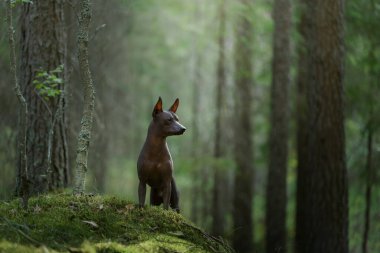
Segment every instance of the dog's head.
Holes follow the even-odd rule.
[[[165,137],[175,135],[180,135],[184,133],[186,129],[184,126],[179,123],[179,119],[177,115],[175,113],[177,110],[179,103],[179,99],[177,98],[173,104],[169,109],[170,110],[163,110],[161,97],[160,96],[152,112],[153,122],[156,126],[161,135]]]

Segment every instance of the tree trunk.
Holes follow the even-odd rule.
[[[363,253],[367,253],[368,249],[367,245],[370,225],[370,213],[371,207],[372,185],[372,179],[373,175],[372,166],[372,153],[373,133],[371,125],[371,123],[370,122],[368,127],[367,146],[367,155],[366,174],[366,178],[367,178],[366,182],[365,203],[366,203],[365,207],[364,220],[364,228],[362,246],[362,251]]]
[[[244,11],[239,18],[236,29],[235,66],[235,84],[236,88],[235,107],[234,111],[236,116],[234,146],[236,168],[234,184],[233,217],[234,230],[233,239],[233,246],[237,252],[253,252],[253,230],[252,209],[253,187],[253,156],[252,125],[251,123],[252,115],[251,111],[253,78],[252,67],[252,25],[249,17],[251,13],[251,4],[249,0],[242,0]]]
[[[299,198],[297,204],[302,206],[300,213],[297,209],[298,222],[301,226],[297,228],[297,252],[315,253],[320,252],[333,253],[348,253],[348,200],[347,175],[345,161],[345,146],[343,116],[343,6],[342,0],[337,1],[329,0],[319,0],[306,6],[307,14],[310,18],[309,33],[306,37],[306,43],[308,59],[307,68],[307,82],[306,89],[308,105],[307,110],[307,142],[306,147],[298,147],[305,149],[306,161],[298,180],[306,179],[297,190]]]
[[[83,194],[85,186],[85,178],[87,170],[87,164],[88,152],[91,136],[95,98],[95,93],[90,70],[88,56],[89,26],[91,19],[91,12],[89,0],[80,0],[79,28],[77,37],[78,43],[78,58],[80,70],[81,81],[84,88],[84,108],[81,123],[81,128],[78,137],[78,142],[76,162],[76,166],[75,183],[73,193],[76,194]]]
[[[64,98],[60,99],[59,96],[54,97],[44,98],[33,82],[36,78],[37,73],[41,71],[50,71],[54,70],[59,66],[65,64],[66,38],[64,27],[63,0],[53,1],[54,0],[45,1],[37,0],[32,3],[26,3],[22,5],[21,20],[21,62],[20,81],[29,111],[26,125],[27,129],[26,146],[26,151],[28,163],[28,176],[31,183],[31,193],[36,194],[52,189],[66,187],[68,183],[68,173],[69,167],[67,155],[66,136],[66,127],[63,107],[58,119],[54,120],[56,113],[64,104]],[[64,90],[64,82],[55,87],[60,90]],[[64,79],[63,73],[56,73],[56,77]],[[54,134],[49,137],[52,129]]]
[[[365,199],[364,226],[362,246],[362,253],[368,253],[368,240],[370,228],[371,206],[373,179],[375,175],[373,168],[373,143],[375,132],[375,126],[374,121],[375,117],[374,110],[374,104],[376,104],[376,92],[373,90],[371,90],[367,98],[369,102],[369,115],[367,125],[367,146],[366,169],[366,176]],[[370,87],[376,87],[376,82],[378,81],[376,77],[376,72],[375,68],[377,59],[375,55],[376,45],[375,40],[371,34],[369,34],[370,45],[368,55],[368,60],[372,63],[369,70],[370,78]],[[371,3],[371,8],[374,9],[375,7],[373,0],[369,3]]]
[[[300,16],[300,21],[298,25],[298,31],[301,36],[301,40],[298,45],[298,67],[296,104],[297,112],[297,119],[296,123],[297,127],[297,178],[296,209],[296,252],[305,252],[304,246],[304,239],[307,231],[305,214],[306,198],[304,192],[311,179],[307,171],[307,162],[308,128],[308,117],[306,91],[307,84],[310,78],[308,78],[308,64],[310,64],[308,56],[309,49],[307,45],[311,46],[309,26],[310,28],[310,16],[306,4],[306,0],[299,0]]]
[[[225,228],[225,211],[227,207],[225,199],[225,190],[227,171],[223,169],[219,161],[225,157],[226,152],[224,142],[224,138],[225,134],[224,130],[226,111],[226,82],[225,59],[225,24],[226,20],[225,13],[225,0],[222,0],[220,5],[219,16],[220,22],[218,43],[219,45],[219,56],[217,70],[216,113],[215,128],[216,129],[215,136],[214,156],[216,163],[214,166],[214,179],[213,194],[212,217],[213,217],[211,234],[218,236],[223,236]]]
[[[198,224],[200,216],[200,206],[202,203],[203,197],[200,192],[202,185],[200,184],[203,172],[200,167],[200,163],[198,162],[199,156],[198,148],[200,144],[199,137],[199,127],[200,103],[200,61],[200,55],[197,54],[196,50],[194,50],[194,71],[193,92],[192,125],[193,130],[192,145],[192,156],[193,160],[192,164],[193,168],[192,177],[193,177],[192,196],[192,207],[191,218],[194,223]]]
[[[271,110],[269,144],[269,167],[266,194],[266,252],[271,253],[286,252],[286,205],[287,201],[286,180],[288,149],[288,92],[290,81],[290,39],[291,17],[291,7],[290,0],[276,0],[274,3],[273,16],[275,24],[275,28],[273,42],[272,81],[271,94]]]
[[[201,116],[201,82],[202,56],[199,51],[199,40],[196,33],[194,34],[195,41],[192,46],[192,56],[191,60],[192,66],[191,65],[192,75],[192,84],[193,89],[192,100],[192,147],[193,147],[191,152],[192,158],[192,168],[193,166],[192,177],[193,183],[192,188],[191,211],[191,219],[195,224],[200,225],[202,221],[201,205],[205,203],[204,198],[205,196],[201,194],[202,185],[201,182],[202,176],[204,172],[201,167],[201,163],[199,162],[200,156],[200,144],[201,146],[200,137],[199,124]],[[199,17],[202,16],[202,1],[195,1],[194,18],[199,26]]]
[[[28,208],[28,201],[30,193],[30,182],[28,178],[28,168],[26,152],[26,125],[28,114],[28,106],[19,86],[17,75],[17,65],[15,47],[14,31],[13,24],[12,5],[11,0],[8,0],[6,4],[6,12],[8,27],[9,46],[10,56],[10,65],[11,73],[13,78],[14,86],[14,90],[21,106],[19,117],[19,125],[18,148],[19,152],[18,175],[18,194],[21,198],[23,208],[26,209]]]

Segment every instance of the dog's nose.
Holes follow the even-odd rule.
[[[182,127],[180,131],[182,135],[185,131],[187,129],[184,127]]]

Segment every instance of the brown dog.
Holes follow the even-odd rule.
[[[173,209],[179,212],[179,196],[173,176],[173,162],[166,141],[166,137],[174,135],[180,135],[184,133],[186,129],[183,125],[180,124],[176,113],[179,103],[178,97],[168,111],[163,110],[161,97],[160,97],[154,108],[152,115],[153,118],[149,126],[147,137],[139,156],[137,164],[137,169],[139,180],[138,194],[140,207],[145,206],[146,188],[146,183],[151,187],[150,202],[151,205],[160,205],[162,202],[166,210],[169,206]]]

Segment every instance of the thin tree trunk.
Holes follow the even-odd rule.
[[[244,11],[240,16],[237,24],[235,52],[235,84],[236,88],[235,107],[234,111],[236,118],[234,127],[235,129],[234,148],[236,168],[234,183],[233,218],[234,229],[233,240],[233,247],[238,252],[253,252],[253,225],[252,212],[253,190],[253,160],[252,121],[252,109],[251,111],[253,78],[252,69],[252,25],[249,17],[252,13],[251,5],[251,1],[247,0],[242,0]]]
[[[84,108],[81,123],[81,127],[78,138],[78,142],[76,162],[76,166],[75,183],[73,193],[76,194],[83,194],[85,186],[85,178],[87,170],[87,164],[88,152],[91,136],[95,98],[95,93],[90,70],[88,56],[89,26],[91,19],[91,12],[89,0],[81,0],[80,5],[79,28],[77,37],[78,43],[78,57],[82,84],[84,88]]]
[[[200,165],[197,159],[199,159],[199,151],[198,153],[200,143],[199,138],[199,118],[201,110],[200,109],[200,94],[201,96],[200,87],[200,83],[201,79],[200,72],[201,65],[200,55],[194,50],[194,70],[193,93],[193,108],[192,112],[193,116],[192,128],[193,128],[192,148],[193,166],[193,176],[192,174],[194,185],[193,184],[192,203],[192,220],[194,223],[198,223],[199,212],[200,212],[199,208],[202,200],[200,192],[201,187],[200,183],[202,176],[203,171],[201,170]]]
[[[288,92],[290,81],[290,39],[291,17],[291,5],[290,0],[275,0],[273,10],[273,16],[275,23],[275,27],[273,43],[272,79],[271,96],[271,119],[269,141],[269,167],[266,194],[266,253],[273,253],[286,252],[286,205],[287,201],[286,186],[287,161],[288,153]]]
[[[226,88],[225,54],[225,28],[226,24],[225,9],[225,0],[222,0],[220,5],[219,16],[220,22],[218,43],[219,45],[219,56],[217,70],[217,87],[216,108],[217,108],[215,124],[215,139],[214,156],[216,163],[214,166],[214,179],[213,194],[212,217],[213,217],[211,234],[219,236],[224,235],[225,225],[225,211],[227,208],[225,201],[225,186],[227,182],[226,179],[227,172],[220,166],[219,160],[224,158],[226,152],[224,142],[224,127],[226,111],[226,96],[225,92]]]
[[[205,196],[201,194],[202,185],[201,181],[203,173],[203,168],[201,168],[201,163],[199,163],[200,156],[200,146],[201,144],[199,134],[199,125],[201,113],[201,80],[202,56],[199,51],[199,41],[200,40],[196,39],[192,46],[192,69],[193,73],[192,75],[193,79],[192,84],[193,90],[193,94],[192,122],[193,135],[192,140],[192,157],[193,161],[192,164],[193,168],[192,177],[193,179],[191,207],[191,220],[196,224],[200,225],[202,221],[201,205],[205,203],[204,198]],[[198,21],[198,25],[200,24],[199,19],[201,15],[202,5],[202,1],[195,1],[196,4],[194,12],[194,20]],[[194,34],[195,39],[198,34]]]
[[[11,0],[8,0],[6,4],[6,13],[8,25],[9,48],[10,50],[10,67],[14,83],[14,90],[17,97],[21,106],[19,117],[19,134],[18,139],[19,159],[19,163],[18,167],[19,175],[18,177],[19,185],[18,195],[21,197],[22,203],[23,208],[28,209],[28,201],[30,193],[30,188],[29,190],[30,183],[28,177],[28,166],[26,152],[26,124],[28,116],[28,106],[19,86],[17,75],[17,66],[15,48],[14,30],[13,25],[12,5]]]
[[[68,152],[66,142],[66,125],[64,115],[65,88],[63,86],[61,92],[56,110],[52,119],[49,127],[48,138],[47,169],[47,184],[48,190],[53,190],[62,186],[66,187],[68,183],[68,169],[60,170],[57,166],[57,164],[64,164],[68,165],[68,159],[67,154]],[[53,147],[57,148],[57,146],[61,146],[61,151],[53,150]],[[65,82],[68,79],[64,78]],[[58,131],[58,133],[55,132]]]
[[[297,90],[296,94],[297,122],[296,120],[297,130],[297,182],[296,205],[296,252],[305,252],[305,240],[305,236],[308,230],[305,223],[307,223],[305,208],[307,199],[305,195],[305,189],[309,184],[311,179],[307,171],[307,161],[308,129],[308,121],[307,114],[308,116],[306,92],[307,83],[310,81],[308,69],[309,60],[308,56],[309,48],[311,44],[309,26],[310,28],[310,15],[309,15],[305,0],[299,0],[300,16],[300,21],[297,29],[301,36],[301,40],[297,46],[298,56]]]
[[[362,251],[363,253],[367,253],[368,251],[368,238],[370,227],[370,214],[371,206],[372,184],[372,178],[373,174],[372,169],[372,154],[373,146],[372,148],[373,138],[373,133],[371,123],[370,123],[368,127],[367,146],[367,153],[366,176],[367,180],[366,185],[365,200],[366,206],[365,204],[364,223],[364,228],[362,246]]]
[[[369,107],[369,117],[367,125],[367,146],[366,169],[366,178],[365,201],[364,226],[362,246],[362,253],[368,253],[368,240],[370,228],[370,220],[372,191],[372,187],[374,174],[372,161],[373,157],[373,149],[374,125],[373,121],[374,117],[374,103],[376,102],[376,98],[372,90],[371,90],[369,95],[368,93]],[[371,87],[375,87],[377,79],[376,80],[375,65],[377,60],[375,54],[376,46],[373,36],[369,33],[370,46],[368,56],[369,60],[372,64],[369,71],[370,75],[370,81]],[[373,0],[371,2],[371,6],[374,10],[375,6]]]

